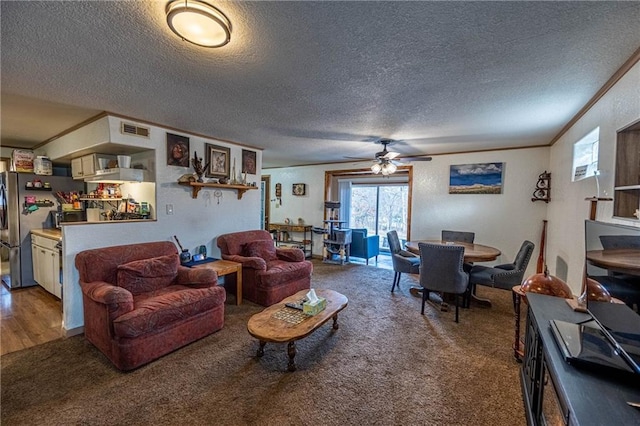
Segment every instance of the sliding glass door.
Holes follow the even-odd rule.
[[[408,184],[404,183],[381,184],[351,183],[351,197],[349,224],[351,228],[366,228],[369,235],[380,235],[381,249],[388,250],[388,245],[386,235],[389,230],[396,230],[401,241],[406,241],[408,223],[407,219],[408,213]]]

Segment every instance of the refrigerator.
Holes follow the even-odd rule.
[[[53,194],[57,191],[84,191],[84,181],[75,181],[69,176],[48,176],[6,171],[0,173],[0,242],[3,266],[1,276],[2,281],[10,288],[16,288],[32,286],[38,284],[34,281],[33,273],[30,230],[38,228],[55,228],[52,212],[58,211],[58,203]],[[42,188],[28,187],[26,182],[32,182],[37,179],[50,183],[50,188]],[[35,196],[38,201],[50,201],[49,205],[39,204],[36,209],[32,204],[25,203],[28,196]]]

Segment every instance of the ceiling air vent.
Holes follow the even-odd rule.
[[[129,123],[121,122],[121,131],[123,134],[127,134],[144,137],[149,138],[149,128],[134,125]]]

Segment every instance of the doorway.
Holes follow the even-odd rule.
[[[270,204],[270,175],[261,175],[261,222],[264,230],[269,230]]]
[[[396,230],[400,239],[406,242],[408,227],[408,183],[374,183],[353,183],[350,188],[349,227],[354,228],[367,228],[367,235],[380,235],[380,251],[388,251],[389,247],[387,239],[387,231]]]

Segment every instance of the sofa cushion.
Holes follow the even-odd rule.
[[[244,250],[244,254],[248,257],[258,257],[263,259],[268,262],[277,259],[276,253],[276,249],[272,240],[257,240],[245,243]]]
[[[194,288],[178,285],[172,285],[152,292],[146,293],[134,298],[134,310],[120,316],[113,321],[115,336],[122,338],[133,338],[150,333],[155,333],[173,324],[181,323],[194,316],[212,309],[224,303],[226,295],[223,287],[219,286],[204,288]]]
[[[312,274],[312,263],[307,261],[299,262],[290,262],[279,260],[275,260],[273,261],[267,262],[267,270],[258,272],[261,285],[266,287],[271,286],[278,285],[299,279]]]
[[[179,263],[179,258],[178,254],[170,255],[138,260],[118,266],[117,285],[128,290],[134,295],[152,291],[165,287],[171,284],[177,275]]]

